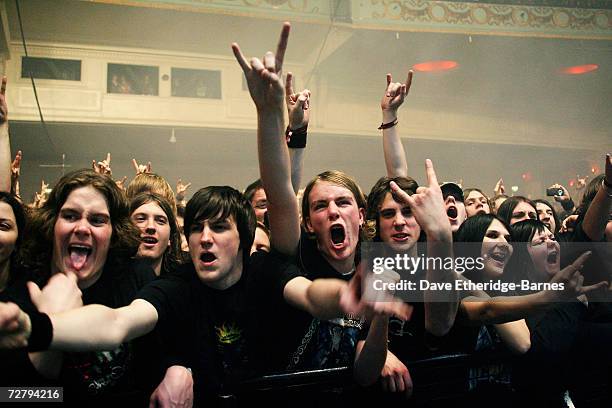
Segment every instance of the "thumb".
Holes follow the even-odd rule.
[[[41,290],[37,284],[31,281],[27,281],[27,286],[31,301],[37,306],[37,300],[40,298],[41,294]]]

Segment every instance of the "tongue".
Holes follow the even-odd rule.
[[[87,260],[87,252],[83,251],[76,251],[72,250],[70,254],[70,258],[73,269],[77,271],[81,270]]]

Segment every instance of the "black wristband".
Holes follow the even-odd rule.
[[[559,202],[565,211],[570,211],[574,209],[575,205],[571,197],[570,196],[569,200]]]
[[[289,148],[305,148],[307,140],[307,131],[308,125],[303,126],[303,127],[293,130],[288,126],[285,133],[287,144]]]
[[[398,120],[396,117],[393,121],[385,124],[386,123],[381,123],[381,124],[378,128],[378,130],[382,130],[390,128],[395,126],[398,124]]]
[[[612,184],[607,181],[605,177],[603,179],[603,183],[607,188],[612,189]]]
[[[53,336],[53,327],[50,319],[48,315],[43,313],[36,312],[32,313],[29,313],[31,324],[31,333],[28,342],[28,351],[43,351],[48,349],[51,343]]]

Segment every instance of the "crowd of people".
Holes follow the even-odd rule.
[[[276,52],[247,60],[236,43],[231,48],[245,76],[257,113],[257,137],[260,178],[242,192],[231,186],[206,186],[185,199],[189,185],[179,180],[175,190],[148,165],[133,162],[136,175],[131,181],[113,179],[109,157],[63,176],[47,194],[45,186],[34,202],[25,206],[18,193],[20,152],[11,160],[4,78],[0,95],[0,308],[0,386],[61,385],[66,403],[102,405],[120,402],[129,406],[202,406],[223,404],[224,397],[239,393],[242,382],[266,374],[352,366],[354,382],[367,392],[406,402],[419,387],[419,376],[411,376],[411,362],[454,352],[483,353],[492,351],[508,353],[508,359],[485,361],[466,370],[464,384],[470,403],[491,406],[535,402],[540,406],[559,406],[570,399],[578,406],[607,405],[609,396],[594,402],[589,391],[589,372],[604,372],[596,380],[611,385],[612,351],[612,250],[606,243],[612,240],[612,156],[605,156],[605,173],[590,180],[577,207],[561,184],[554,198],[564,211],[547,200],[507,195],[500,181],[492,198],[482,189],[438,182],[433,163],[425,159],[426,185],[420,186],[408,173],[405,150],[399,136],[397,114],[411,86],[413,72],[401,84],[388,75],[381,103],[383,149],[387,173],[366,194],[350,176],[336,169],[321,173],[300,190],[310,108],[310,91],[295,92],[290,72],[283,82],[282,67],[291,25],[284,23]],[[504,281],[558,284],[559,290],[450,290],[444,296],[426,289],[403,301],[389,291],[366,297],[371,281],[363,246],[375,242],[387,255],[402,254],[443,258],[464,257],[482,258],[484,267],[461,271],[433,263],[416,272],[416,276],[437,283]],[[386,280],[398,282],[398,272],[385,270]],[[312,397],[319,402],[332,398],[330,392]]]

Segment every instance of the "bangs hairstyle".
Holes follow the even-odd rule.
[[[499,221],[511,235],[511,230],[508,224],[498,217],[491,214],[478,214],[468,218],[462,223],[452,241],[466,243],[483,243],[487,230],[494,220]],[[481,256],[481,245],[473,245],[457,245],[455,253],[456,257],[467,257],[475,259]],[[480,281],[481,276],[477,276],[481,271],[472,270],[466,271],[463,275],[472,280]],[[511,242],[515,238],[511,236]]]
[[[512,213],[519,203],[524,202],[532,206],[537,216],[537,211],[535,203],[531,200],[523,196],[514,196],[505,200],[500,206],[497,211],[497,216],[506,224],[510,224],[512,217]]]
[[[6,192],[0,192],[0,202],[4,202],[10,206],[13,212],[15,218],[17,231],[17,238],[12,252],[10,256],[10,261],[13,269],[20,260],[21,248],[26,230],[27,220],[27,216],[23,206],[16,198],[13,194]],[[15,277],[11,276],[11,268],[9,268],[9,275],[7,285],[10,285]]]
[[[250,249],[253,243],[255,231],[257,223],[255,213],[252,207],[243,194],[231,187],[227,186],[210,186],[198,190],[188,202],[186,206],[184,221],[184,228],[185,236],[189,239],[193,225],[208,220],[225,219],[232,216],[236,224],[238,230],[243,257],[245,264],[250,255]]]
[[[541,221],[530,219],[518,222],[512,225],[510,230],[513,237],[513,254],[508,264],[505,280],[513,282],[518,282],[523,279],[530,279],[534,276],[535,268],[531,257],[528,251],[528,247],[536,233],[543,233],[547,228]]]
[[[71,192],[79,188],[91,186],[104,197],[108,207],[112,229],[111,241],[105,267],[111,265],[113,270],[121,270],[125,263],[136,255],[140,242],[139,231],[130,220],[127,199],[111,177],[99,174],[87,169],[81,169],[69,173],[62,177],[51,191],[47,200],[41,208],[33,210],[31,220],[28,229],[28,238],[24,243],[23,259],[25,263],[40,273],[43,279],[48,279],[51,269],[52,255],[54,239],[54,228],[60,211]]]
[[[155,203],[160,207],[167,217],[170,228],[170,246],[163,252],[162,269],[162,274],[174,270],[179,263],[181,251],[181,238],[176,218],[172,210],[170,202],[162,196],[154,193],[147,192],[136,195],[130,202],[130,209],[129,207],[130,216],[141,206],[150,203]]]
[[[380,227],[379,223],[381,207],[387,193],[391,193],[392,199],[399,204],[405,205],[393,191],[390,186],[391,181],[395,182],[403,191],[410,195],[415,194],[419,184],[413,179],[409,177],[400,177],[381,177],[375,184],[368,195],[367,202],[367,210],[366,214],[367,232],[371,239],[380,243],[380,234],[379,236]]]
[[[561,222],[554,207],[553,206],[550,202],[544,199],[537,199],[533,201],[536,205],[536,215],[537,213],[537,204],[540,203],[545,205],[551,209],[553,218],[555,223],[555,231],[550,231],[554,234],[557,234],[560,229],[561,225]],[[539,220],[539,216],[538,214],[538,218]]]
[[[491,212],[493,209],[492,203],[491,200],[488,195],[484,193],[481,189],[477,188],[467,188],[463,190],[464,195],[464,199],[467,200],[468,197],[471,192],[475,191],[479,193],[483,196],[484,196]]]
[[[327,182],[348,189],[353,195],[359,209],[366,209],[366,200],[361,190],[356,182],[348,175],[341,171],[335,170],[326,171],[319,174],[309,182],[304,191],[302,202],[302,221],[305,225],[306,220],[310,218],[310,194],[317,182]],[[360,239],[368,239],[368,234],[365,233],[363,227],[360,232]]]
[[[129,183],[126,190],[126,194],[129,200],[133,199],[137,195],[141,193],[146,192],[157,194],[165,198],[170,203],[173,214],[177,215],[177,207],[175,195],[169,183],[162,177],[153,173],[140,173]]]
[[[244,192],[244,195],[249,203],[252,201],[253,197],[258,190],[263,189],[263,185],[261,179],[258,179],[253,182],[247,186]]]

